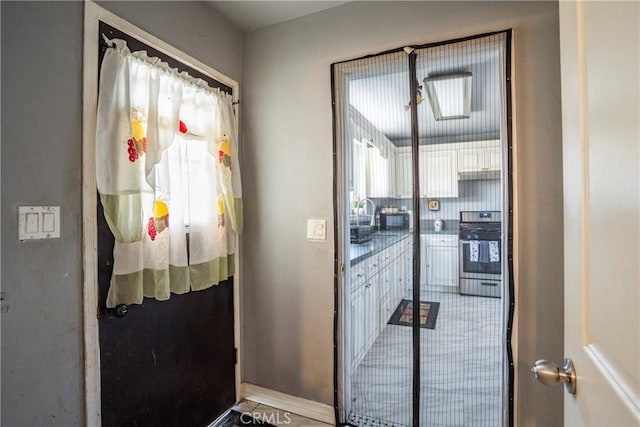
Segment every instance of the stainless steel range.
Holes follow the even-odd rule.
[[[460,215],[459,248],[460,258],[459,266],[460,274],[460,294],[475,295],[500,298],[502,294],[502,283],[501,276],[502,270],[501,211],[462,211]]]

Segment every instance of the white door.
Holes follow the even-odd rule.
[[[640,426],[640,189],[640,149],[639,31],[640,2],[568,2],[559,1],[562,75],[565,265],[565,355],[573,360],[577,374],[577,391],[575,395],[565,394],[565,425],[596,426]]]

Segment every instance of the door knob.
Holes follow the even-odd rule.
[[[114,308],[106,308],[106,307],[102,309],[102,313],[107,317],[105,318],[111,318],[115,317],[120,318],[124,317],[128,312],[128,306],[125,304],[120,304]]]
[[[575,368],[571,359],[565,358],[562,367],[560,368],[554,363],[544,359],[537,360],[531,369],[536,379],[543,384],[548,385],[554,385],[558,383],[564,383],[568,393],[572,394],[576,394],[577,378]]]

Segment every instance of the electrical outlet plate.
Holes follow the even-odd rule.
[[[315,241],[326,241],[327,237],[327,223],[326,219],[307,219],[307,239]]]
[[[18,206],[18,237],[20,241],[45,239],[52,238],[60,238],[60,206]]]

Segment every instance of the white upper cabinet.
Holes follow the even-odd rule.
[[[386,158],[377,147],[369,147],[367,150],[368,157],[367,168],[367,197],[393,197],[395,192],[394,190],[395,174],[395,155],[392,150],[388,150]]]
[[[412,163],[411,162],[412,157],[410,151],[400,151],[396,153],[395,181],[396,183],[396,197],[401,198],[408,198],[412,197],[413,185]]]
[[[458,183],[461,175],[501,171],[502,154],[499,140],[484,141],[427,145],[420,146],[419,156],[420,180],[420,197],[443,198],[454,198],[459,196]],[[395,197],[404,198],[412,198],[413,184],[411,147],[403,147],[398,149],[395,154]]]
[[[493,171],[497,171],[501,170],[501,153],[499,141],[486,141],[488,142],[476,143],[471,148],[462,148],[458,150],[458,173]]]
[[[434,150],[427,146],[422,146],[420,150],[419,159],[419,170],[420,197],[458,197],[457,153],[456,149]],[[412,158],[410,149],[404,149],[396,154],[396,197],[405,198],[412,198],[413,187]]]
[[[426,149],[420,150],[420,193],[425,197],[458,197],[458,180],[457,157],[457,150],[453,149],[438,150]]]
[[[353,192],[355,196],[359,199],[366,197],[367,171],[367,150],[363,142],[356,140],[352,140],[352,167],[349,168],[350,184],[349,190]]]

